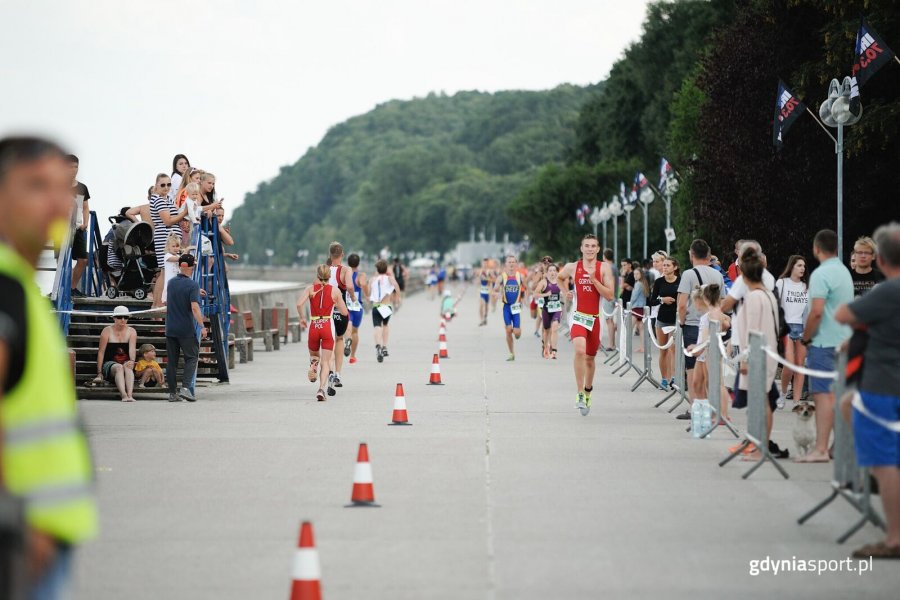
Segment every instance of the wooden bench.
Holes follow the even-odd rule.
[[[245,332],[250,337],[254,339],[260,338],[264,340],[265,351],[270,352],[274,350],[280,350],[280,339],[278,335],[278,330],[274,329],[264,329],[257,331],[254,324],[253,316],[251,311],[245,311],[241,313]]]

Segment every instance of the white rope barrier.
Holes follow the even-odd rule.
[[[833,371],[823,371],[808,369],[791,363],[784,359],[776,352],[767,347],[763,347],[763,350],[772,358],[786,367],[797,373],[800,373],[812,377],[823,379],[830,379],[835,380],[838,378],[838,374]]]
[[[656,348],[661,350],[670,348],[674,343],[674,335],[670,335],[668,340],[665,345],[660,345],[657,340],[650,322],[648,322],[647,325],[648,333],[652,343]]]
[[[109,317],[113,316],[112,311],[94,311],[72,310],[66,311],[53,311],[58,314],[67,314],[79,316],[104,316]],[[149,309],[128,311],[127,316],[131,316],[149,314],[166,313],[166,307],[160,307]]]
[[[617,314],[618,308],[618,306],[615,307],[611,313],[606,313],[601,306],[601,313],[606,319],[610,319],[614,318]]]
[[[706,349],[711,341],[707,340],[700,344],[696,346],[690,351],[684,348],[681,349],[686,357],[691,357],[696,356]]]

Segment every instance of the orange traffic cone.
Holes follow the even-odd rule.
[[[440,338],[446,335],[446,329],[444,323],[442,319],[441,325],[439,329],[439,340],[441,339]]]
[[[360,443],[357,461],[354,472],[354,479],[352,493],[351,504],[346,507],[362,506],[378,507],[374,500],[373,479],[371,466],[369,462],[368,452],[366,443]]]
[[[447,344],[445,335],[439,335],[439,357],[443,359],[449,359]]]
[[[387,425],[396,425],[405,426],[412,425],[408,420],[405,397],[402,383],[398,383],[396,386],[392,422]]]
[[[439,355],[434,353],[430,377],[428,385],[444,385],[441,380],[441,376],[439,362]]]
[[[319,558],[314,542],[313,529],[310,522],[304,521],[301,526],[299,542],[295,555],[293,567],[293,579],[290,600],[321,600],[320,579],[321,574]]]

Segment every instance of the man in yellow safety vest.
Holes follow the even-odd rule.
[[[35,265],[49,237],[58,245],[68,229],[73,207],[71,181],[61,148],[50,142],[35,138],[7,138],[0,141],[0,327],[0,490],[24,501],[25,512],[29,598],[54,598],[67,596],[71,578],[72,547],[96,535],[97,517],[92,491],[92,468],[87,442],[78,422],[73,379],[65,342],[49,305],[35,283]]]

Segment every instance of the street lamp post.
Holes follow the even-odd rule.
[[[666,209],[666,250],[667,254],[671,254],[671,242],[669,233],[672,229],[671,220],[671,204],[673,196],[677,193],[679,186],[678,181],[674,175],[670,173],[666,180],[666,183],[663,197],[665,201]]]
[[[611,216],[608,206],[605,203],[603,207],[600,211],[601,220],[603,224],[603,248],[606,249],[607,245],[607,223]]]
[[[834,78],[829,87],[829,96],[820,106],[819,115],[825,125],[837,128],[837,138],[835,142],[835,151],[837,158],[837,218],[838,258],[842,261],[843,251],[843,147],[844,127],[857,123],[863,114],[861,104],[856,115],[850,109],[850,102],[851,82],[850,77],[845,77],[842,83]]]
[[[614,263],[618,265],[618,217],[622,215],[623,211],[622,205],[617,196],[613,196],[609,208],[610,214],[612,215],[614,227]]]
[[[646,185],[641,191],[639,197],[642,206],[643,214],[643,223],[644,227],[643,232],[643,251],[642,260],[648,258],[648,210],[649,206],[653,201],[655,196],[653,191],[649,185]]]
[[[623,207],[625,211],[626,216],[627,240],[627,257],[632,259],[631,231],[631,212],[635,209],[635,204],[632,202],[627,202]]]
[[[601,212],[599,207],[595,206],[589,217],[590,220],[593,226],[593,234],[596,239],[598,232],[598,226],[602,219]]]

